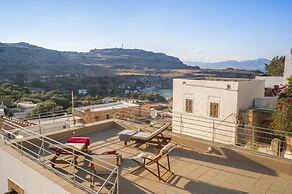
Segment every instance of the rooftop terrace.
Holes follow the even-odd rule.
[[[167,182],[158,181],[158,179],[147,171],[140,171],[134,175],[130,173],[136,166],[130,158],[143,151],[154,153],[156,150],[154,146],[145,144],[140,146],[134,143],[130,143],[125,145],[119,139],[117,135],[123,128],[110,120],[83,130],[76,130],[76,135],[88,136],[91,140],[91,148],[92,154],[97,154],[110,149],[116,149],[123,157],[122,163],[120,171],[119,188],[120,193],[216,193],[292,193],[292,176],[286,175],[275,171],[271,168],[247,157],[243,154],[227,147],[221,147],[217,152],[216,148],[212,154],[208,153],[197,144],[191,141],[188,144],[183,137],[174,137],[172,142],[177,144],[177,148],[170,152],[170,158],[171,168],[174,173],[173,177],[167,174],[164,177],[168,177]],[[70,134],[64,130],[48,134],[48,136],[63,143]],[[61,179],[57,181],[73,193],[83,193],[78,189],[71,183]],[[64,171],[64,175],[68,171],[73,170],[67,165],[56,165],[56,170]],[[78,158],[78,165],[88,169],[88,163],[84,160],[87,156]],[[83,172],[79,172],[77,168],[75,172],[85,180],[89,180],[90,176]],[[88,181],[78,181],[82,184],[88,184]],[[44,157],[49,158],[53,155],[47,155]],[[171,132],[166,132],[167,135],[172,135]],[[133,125],[130,122],[125,124]],[[43,175],[48,176],[48,172]],[[164,158],[163,162],[167,162]]]
[[[137,107],[138,105],[125,102],[115,102],[113,103],[112,103],[96,105],[87,106],[75,108],[76,110],[84,112],[84,111],[88,109],[92,112],[102,111],[116,109],[128,108],[133,107]]]

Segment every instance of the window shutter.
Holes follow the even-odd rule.
[[[192,113],[192,109],[194,108],[192,108],[193,102],[193,100],[191,99],[186,99],[185,102],[185,112],[190,113]]]
[[[218,118],[219,116],[219,104],[218,103],[210,102],[210,117]]]

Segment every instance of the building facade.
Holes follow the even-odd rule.
[[[223,80],[196,80],[174,79],[173,84],[173,125],[172,127],[174,132],[191,136],[198,138],[221,143],[230,144],[235,144],[236,125],[239,112],[254,105],[254,99],[264,97],[264,81],[260,80]]]

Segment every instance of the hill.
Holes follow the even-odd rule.
[[[112,68],[141,68],[164,69],[177,69],[187,67],[177,58],[161,53],[156,53],[139,49],[123,49],[119,48],[99,49],[94,49],[87,52],[66,52],[43,48],[22,42],[20,43],[0,43],[0,74],[5,75],[21,73],[21,74],[42,75],[66,74],[75,73],[88,73],[92,74],[105,73],[105,72],[109,73]]]
[[[257,58],[259,59],[252,60],[248,60],[240,61],[232,60],[217,62],[208,62],[192,61],[188,61],[184,62],[188,65],[193,66],[199,66],[200,68],[209,69],[224,69],[231,68],[235,69],[254,70],[258,70],[264,72],[265,70],[265,63],[270,63],[270,60],[263,58]]]

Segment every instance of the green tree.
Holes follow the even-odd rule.
[[[7,95],[3,96],[0,96],[0,105],[2,103],[6,106],[10,108],[14,107],[13,106],[13,98],[11,96]]]
[[[151,102],[166,102],[166,99],[162,96],[157,93],[142,93],[138,98],[138,99],[143,100],[147,100]]]
[[[283,93],[280,97],[278,101],[277,106],[275,110],[272,115],[272,120],[271,127],[276,130],[275,131],[277,134],[286,135],[292,136],[292,75],[289,79],[288,77],[288,83],[287,87]]]
[[[54,96],[52,99],[56,104],[64,108],[65,109],[66,109],[71,106],[71,99],[68,97],[58,96]]]
[[[284,72],[285,56],[277,56],[272,59],[270,64],[265,64],[266,67],[265,68],[267,74],[273,76],[282,76]]]
[[[57,105],[55,102],[51,101],[48,100],[48,101],[38,103],[36,107],[34,108],[32,112],[33,116],[40,114],[44,115],[49,114],[53,112],[62,110],[63,109],[62,107]]]

